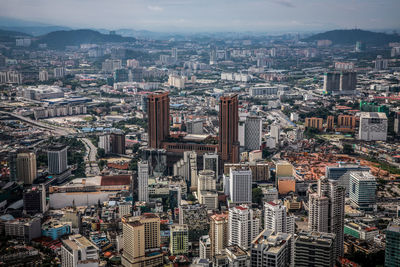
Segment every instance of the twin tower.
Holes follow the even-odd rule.
[[[223,163],[237,163],[239,159],[238,122],[239,122],[238,101],[238,94],[229,94],[221,97],[219,107],[219,141],[218,150]],[[157,149],[163,148],[163,141],[169,137],[170,117],[170,106],[169,93],[164,91],[157,91],[147,96],[148,133],[149,147]]]

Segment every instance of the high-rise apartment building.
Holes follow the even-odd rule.
[[[210,230],[209,234],[211,242],[211,256],[213,256],[219,254],[224,248],[228,246],[228,220],[229,216],[228,213],[224,213],[220,214],[215,214],[210,217]]]
[[[187,254],[188,252],[188,226],[184,224],[174,224],[170,226],[170,251],[172,255],[176,255]]]
[[[260,219],[255,216],[254,212],[251,208],[246,205],[243,205],[235,207],[229,209],[229,218],[228,222],[229,228],[228,246],[236,245],[240,247],[245,250],[249,248],[252,240],[260,233]]]
[[[151,148],[161,148],[161,143],[165,138],[169,136],[169,126],[170,122],[169,113],[169,93],[162,91],[157,91],[152,94],[149,94],[147,98],[147,104],[148,126],[148,146]]]
[[[259,150],[261,145],[262,135],[262,120],[260,117],[256,116],[248,116],[246,117],[245,126],[245,148],[248,150]]]
[[[281,232],[286,233],[295,234],[295,219],[293,215],[287,214],[286,207],[279,201],[264,202],[264,229],[271,230],[275,233]]]
[[[345,188],[340,185],[338,181],[325,179],[318,180],[318,192],[309,194],[309,223],[308,221],[309,231],[313,231],[330,233],[334,233],[336,237],[335,252],[337,256],[343,256],[344,228],[344,218],[345,196]]]
[[[360,114],[359,132],[358,139],[366,141],[386,141],[387,137],[388,124],[388,120],[386,114],[382,112],[364,112]]]
[[[54,78],[63,78],[65,76],[66,72],[65,73],[65,68],[61,67],[56,67],[58,68],[54,68]]]
[[[394,123],[394,132],[397,134],[395,135],[400,135],[400,112],[396,112],[395,114]]]
[[[238,128],[239,117],[238,110],[238,94],[232,94],[230,95],[222,96],[220,99],[219,112],[219,152],[223,163],[227,162],[234,163],[239,162],[239,151]]]
[[[338,118],[336,131],[347,132],[352,132],[355,130],[356,124],[356,117],[351,115],[339,115]]]
[[[48,72],[45,70],[41,70],[39,73],[39,81],[48,81],[49,77]]]
[[[299,267],[319,266],[324,267],[334,267],[336,258],[335,247],[335,234],[330,233],[310,232],[300,232],[295,239],[295,249],[294,266]]]
[[[199,196],[201,195],[201,191],[212,191],[216,190],[216,182],[215,175],[214,171],[208,170],[203,170],[199,172],[198,177],[197,191]]]
[[[149,200],[148,184],[149,174],[149,165],[147,161],[140,161],[138,164],[138,200],[141,201],[148,202]]]
[[[271,230],[264,229],[252,242],[251,245],[251,267],[282,267],[289,266],[292,260],[291,258],[293,249],[292,248],[293,244],[292,239],[292,234],[283,233],[281,232],[277,233]]]
[[[209,235],[205,235],[205,236],[200,237],[199,244],[199,255],[201,259],[211,259],[211,241]]]
[[[357,82],[357,76],[356,72],[348,71],[344,71],[340,72],[329,72],[324,74],[324,89],[323,87],[324,92],[334,94],[348,94],[354,92],[356,88]]]
[[[275,139],[275,145],[279,145],[280,141],[280,127],[281,126],[277,125],[274,124],[270,126],[270,136]]]
[[[400,266],[400,224],[390,223],[386,230],[386,239],[385,260],[385,267],[393,267]]]
[[[67,164],[67,146],[63,145],[55,145],[51,147],[50,147],[47,152],[48,160],[48,169],[50,174],[60,174],[66,171],[68,167]]]
[[[17,175],[17,179],[24,182],[24,184],[32,184],[33,182],[36,178],[37,174],[36,157],[35,153],[26,151],[28,152],[17,153],[17,157],[16,161],[17,169],[16,167]]]
[[[110,140],[110,136],[109,134],[99,135],[99,148],[104,149],[104,152],[106,155],[110,153],[111,149],[110,144],[111,144]]]
[[[332,130],[334,129],[334,116],[328,116],[327,119],[327,126],[326,124],[327,129]]]
[[[131,267],[142,266],[160,266],[163,261],[160,249],[160,219],[157,215],[150,213],[144,213],[144,215],[122,219],[123,225],[123,247],[124,249],[122,257],[122,265]]]
[[[229,197],[232,203],[252,203],[252,174],[251,170],[247,169],[235,170],[231,169],[229,177]]]
[[[320,132],[323,128],[323,119],[321,118],[311,117],[313,118],[306,118],[305,121],[305,127],[307,128],[311,128],[318,129]]]
[[[377,184],[375,176],[368,172],[350,172],[349,190],[349,194],[350,200],[351,205],[358,209],[365,210],[373,210],[376,203],[376,194]]]
[[[125,135],[125,134],[121,132],[122,133],[112,133],[110,138],[111,142],[111,152],[114,154],[126,154]]]

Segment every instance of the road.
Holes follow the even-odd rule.
[[[84,158],[86,165],[86,176],[94,176],[99,175],[100,171],[100,170],[97,163],[97,149],[93,144],[88,138],[79,138],[84,144],[86,149],[86,153]]]
[[[30,124],[43,129],[50,131],[56,135],[63,136],[73,135],[77,135],[78,131],[76,129],[65,127],[60,127],[47,124],[41,122],[35,121],[29,118],[16,114],[8,112],[0,111],[0,114],[5,114],[13,117]],[[85,158],[86,168],[86,176],[97,176],[100,172],[97,162],[96,155],[97,157],[97,149],[89,139],[85,138],[78,138],[84,143],[86,150]]]

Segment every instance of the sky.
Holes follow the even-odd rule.
[[[126,28],[138,30],[148,30],[164,32],[248,31],[263,32],[292,31],[307,31],[356,28],[377,30],[382,29],[400,29],[400,0],[0,0],[0,16],[20,19],[76,28],[98,28],[113,29]]]

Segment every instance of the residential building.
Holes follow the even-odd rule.
[[[41,237],[41,219],[38,217],[34,217],[32,218],[20,218],[12,220],[6,221],[4,223],[4,235],[18,240],[29,243],[33,239]]]
[[[323,127],[323,119],[321,118],[311,117],[313,118],[306,118],[305,121],[305,127],[308,128],[312,128],[316,129],[320,131],[322,131]]]
[[[241,205],[229,209],[229,218],[228,222],[229,226],[228,246],[236,245],[240,247],[245,250],[249,248],[252,240],[259,234],[260,230],[260,218],[256,217],[253,210],[249,207],[245,205]]]
[[[170,226],[170,246],[169,248],[172,255],[176,255],[187,254],[188,252],[188,226],[184,224],[174,224]]]
[[[201,259],[211,259],[211,241],[209,236],[207,235],[200,237],[199,244],[199,255]]]
[[[338,181],[332,180],[324,179],[318,180],[318,192],[309,194],[309,221],[308,223],[309,231],[313,231],[329,233],[334,233],[336,238],[335,241],[335,254],[338,256],[343,256],[344,228],[344,217],[345,195],[345,188],[340,185]]]
[[[210,217],[210,230],[209,235],[211,243],[211,257],[220,253],[224,248],[228,246],[228,235],[229,237],[228,228],[228,220],[229,216],[228,213],[223,213],[219,214],[215,214]]]
[[[104,152],[106,155],[110,153],[111,152],[111,148],[110,146],[111,142],[110,140],[110,136],[109,134],[99,135],[99,148],[104,149]]]

